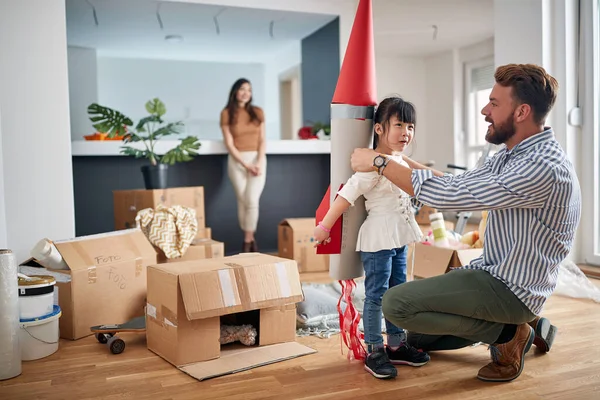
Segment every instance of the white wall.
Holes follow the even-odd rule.
[[[84,140],[83,136],[91,134],[95,132],[87,113],[87,109],[90,104],[98,101],[96,49],[90,49],[70,46],[67,51],[68,55],[70,120],[72,140]]]
[[[158,60],[131,59],[98,57],[98,99],[100,104],[119,110],[133,119],[135,124],[141,118],[147,115],[144,106],[147,101],[155,97],[159,98],[167,105],[166,121],[182,120],[186,127],[185,135],[196,135],[203,139],[222,139],[219,123],[220,112],[226,104],[231,86],[239,77],[244,77],[252,81],[254,104],[265,108],[265,66],[261,64],[243,64]]]
[[[16,254],[19,261],[24,259],[35,242],[45,237],[60,239],[74,236],[74,204],[70,136],[65,9],[65,0],[22,0],[0,3],[0,97],[3,170],[7,244]]]
[[[301,60],[301,42],[297,41],[276,54],[270,59],[265,61],[265,99],[264,108],[266,119],[266,130],[267,138],[277,140],[281,139],[280,114],[280,100],[279,85],[281,74],[290,70],[291,68],[300,66]]]
[[[4,184],[4,164],[3,160],[2,139],[2,119],[1,106],[0,109],[0,250],[8,247],[7,237],[6,222],[5,202],[4,199],[5,195]],[[1,86],[0,89],[1,92]]]
[[[398,95],[414,104],[417,111],[417,124],[415,134],[415,146],[406,153],[416,160],[425,161],[429,160],[427,143],[430,136],[426,88],[427,77],[425,67],[425,60],[417,57],[407,58],[376,56],[376,69],[377,89],[378,103],[384,98],[389,96]]]

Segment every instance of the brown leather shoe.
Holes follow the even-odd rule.
[[[534,345],[541,351],[545,353],[551,349],[557,330],[556,326],[552,325],[548,319],[543,317],[538,316],[534,320],[527,323],[534,329],[535,333]]]
[[[531,347],[533,343],[535,335],[533,328],[528,324],[522,324],[517,326],[515,335],[511,341],[501,344],[492,344],[490,347],[492,362],[480,369],[477,377],[483,381],[504,382],[516,379],[522,372],[524,365],[524,357]]]

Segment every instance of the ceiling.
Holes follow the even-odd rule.
[[[66,0],[67,38],[69,46],[77,46],[97,49],[99,55],[124,57],[196,60],[259,62],[314,32],[334,19],[337,15],[307,12],[297,12],[193,3],[194,0],[175,1],[139,0]],[[373,0],[375,47],[378,55],[400,56],[404,55],[423,56],[482,41],[494,35],[493,0]],[[166,35],[182,35],[183,42],[172,43],[165,40]],[[333,4],[356,4],[355,0],[321,0]],[[278,0],[282,2],[293,1],[298,9],[304,0]],[[438,27],[435,39],[433,24]],[[215,0],[211,0],[207,3],[219,3]]]

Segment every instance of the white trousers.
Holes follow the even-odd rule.
[[[238,215],[240,228],[244,231],[256,232],[259,214],[259,201],[266,182],[266,156],[263,162],[263,170],[260,175],[254,176],[249,172],[230,155],[228,158],[228,175],[232,183],[237,198],[238,206]],[[258,151],[248,151],[246,152],[240,152],[241,158],[245,163],[252,164],[257,161]]]

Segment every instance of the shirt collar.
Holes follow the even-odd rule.
[[[528,138],[524,140],[518,144],[511,150],[506,149],[508,153],[513,154],[518,154],[524,152],[533,147],[548,140],[554,139],[554,133],[552,127],[545,127],[543,131]]]

